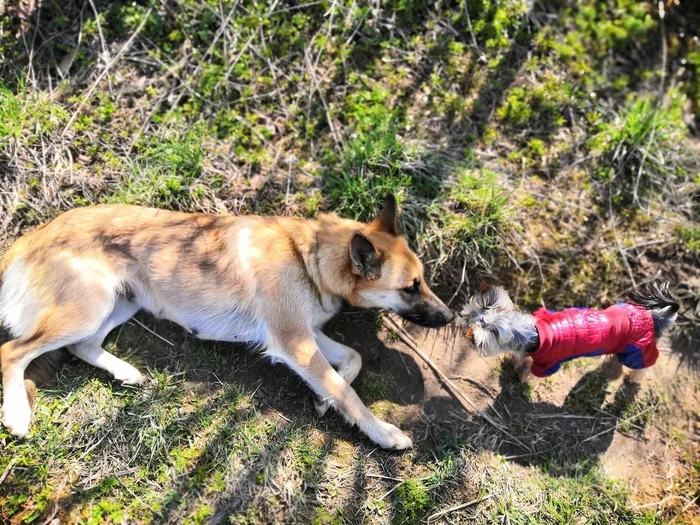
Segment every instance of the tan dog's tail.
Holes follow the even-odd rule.
[[[30,406],[34,412],[37,390],[37,385],[42,386],[49,384],[55,375],[56,371],[65,359],[65,352],[61,350],[46,353],[33,360],[26,369],[24,382]]]

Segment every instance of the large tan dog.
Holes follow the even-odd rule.
[[[350,385],[361,369],[361,356],[354,350],[332,340],[322,333],[321,326],[340,310],[343,299],[355,306],[386,308],[419,325],[438,328],[454,320],[452,312],[427,288],[421,263],[398,232],[396,200],[390,194],[378,219],[368,225],[323,214],[316,221],[293,218],[191,214],[120,205],[97,206],[72,210],[15,242],[0,264],[0,317],[15,339],[0,347],[4,399],[2,423],[17,437],[28,434],[31,411],[23,379],[26,367],[38,356],[65,346],[78,358],[106,370],[123,383],[138,384],[145,379],[137,369],[101,348],[106,335],[141,309],[177,323],[201,339],[248,342],[261,346],[267,355],[282,362],[300,375],[320,398],[316,407],[322,414],[332,405],[380,447],[402,449],[412,446],[411,440],[396,427],[380,420],[367,409]]]

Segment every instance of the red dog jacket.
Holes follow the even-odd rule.
[[[534,314],[540,341],[539,348],[528,354],[533,360],[532,371],[535,376],[544,377],[554,374],[560,367],[561,363],[580,357],[615,354],[622,364],[634,370],[649,367],[655,364],[659,353],[656,345],[653,320],[649,311],[642,307],[634,304],[621,303],[603,310],[574,308],[555,313],[542,308],[538,309]]]

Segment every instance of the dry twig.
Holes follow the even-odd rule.
[[[468,411],[473,410],[492,426],[515,441],[519,445],[528,450],[532,451],[531,447],[525,444],[506,430],[488,414],[482,410],[471,401],[471,399],[462,392],[416,344],[412,337],[390,316],[386,316],[389,328],[393,330],[400,339],[423,359],[445,384],[448,385],[449,389],[464,407]]]

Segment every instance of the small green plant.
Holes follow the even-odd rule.
[[[308,483],[312,482],[322,466],[324,455],[324,448],[316,443],[310,441],[308,435],[301,435],[291,444],[295,454],[295,460],[296,468],[300,471],[302,479]]]
[[[642,45],[647,42],[656,24],[652,15],[655,4],[647,1],[625,0],[585,0],[567,5],[559,16],[564,28],[545,26],[534,39],[544,55],[553,54],[559,62],[567,67],[572,77],[577,79],[589,90],[602,85],[617,83],[617,89],[629,82],[629,76],[616,71],[607,75],[615,80],[611,83],[600,71],[614,63],[618,55],[627,52],[631,47]],[[639,70],[635,74],[642,74]]]
[[[418,481],[409,480],[401,483],[396,489],[394,499],[395,508],[394,523],[400,524],[409,523],[413,524],[418,523],[433,505],[433,501],[424,485]]]
[[[389,104],[391,95],[387,90],[379,89],[362,90],[351,93],[347,100],[344,114],[348,120],[353,132],[361,136],[375,135],[379,132],[386,132],[395,131],[396,112],[392,110]]]
[[[524,128],[532,129],[543,128],[548,129],[554,126],[562,126],[566,121],[563,115],[563,108],[575,102],[576,88],[570,83],[553,78],[549,78],[541,83],[533,86],[526,87],[515,87],[508,91],[504,104],[497,111],[497,116],[510,126],[517,129]]]
[[[325,178],[330,199],[336,204],[334,208],[339,214],[358,220],[367,220],[374,217],[381,206],[385,195],[390,192],[395,194],[400,204],[404,199],[412,182],[411,176],[402,167],[406,153],[406,149],[393,130],[388,132],[375,133],[366,139],[359,138],[351,141],[346,150],[343,172],[339,174],[329,174]]]
[[[341,508],[333,513],[323,508],[318,508],[314,517],[311,522],[312,525],[343,525],[343,512]]]
[[[675,231],[681,243],[689,252],[697,254],[700,253],[700,226],[693,225],[686,227],[680,227]]]
[[[178,208],[184,210],[193,209],[192,202],[204,194],[206,188],[196,183],[202,174],[202,161],[204,155],[200,136],[191,131],[180,137],[172,137],[166,140],[148,140],[139,147],[139,153],[132,165],[132,171],[125,185],[119,188],[107,201],[131,204],[147,205],[164,208]]]
[[[508,47],[514,36],[516,37],[526,30],[525,16],[528,10],[527,3],[519,0],[503,3],[496,0],[470,0],[467,4],[470,16],[473,20],[473,31],[478,38],[483,41],[488,50],[498,50]]]
[[[658,391],[654,389],[646,389],[642,395],[635,398],[630,398],[626,390],[624,385],[616,395],[614,401],[605,407],[605,411],[619,416],[619,429],[624,432],[629,432],[633,431],[639,434],[643,433],[650,423],[667,409],[667,402],[663,395]]]
[[[69,114],[63,106],[52,101],[50,97],[44,93],[29,94],[22,85],[16,94],[0,84],[0,149],[8,140],[20,140],[24,135],[24,140],[29,144],[33,144],[41,137],[45,137],[67,122],[69,118]]]
[[[439,165],[432,163],[430,158],[420,159],[398,136],[394,128],[385,131],[376,131],[364,136],[359,136],[349,142],[343,155],[343,166],[340,171],[333,171],[325,176],[326,189],[332,209],[341,215],[364,221],[374,218],[381,207],[386,193],[393,193],[402,207],[401,220],[410,232],[414,232],[421,215],[425,213],[425,200],[436,197],[440,191],[442,173]]]
[[[491,170],[463,169],[447,194],[446,205],[441,203],[432,205],[429,211],[434,225],[420,238],[437,269],[455,259],[473,261],[488,265],[490,260],[501,249],[504,236],[512,227],[510,223],[511,211],[508,205],[509,197],[504,188],[499,185],[497,174]]]
[[[666,185],[672,182],[675,177],[685,174],[680,160],[683,154],[677,149],[687,132],[681,116],[682,106],[678,100],[668,107],[662,107],[650,98],[633,99],[626,105],[619,117],[611,122],[599,121],[596,126],[597,130],[588,141],[588,147],[596,157],[597,177],[605,181],[612,194],[613,204],[622,207],[640,203],[640,198],[654,190],[660,193],[664,191]]]
[[[197,525],[207,523],[211,520],[209,520],[214,513],[214,508],[210,505],[206,503],[202,503],[197,509],[185,522],[186,523],[196,524]]]
[[[501,384],[502,391],[507,392],[508,395],[521,397],[530,403],[532,400],[533,388],[530,383],[521,381],[514,364],[513,360],[507,359],[502,361],[499,369],[498,370],[499,380]]]

